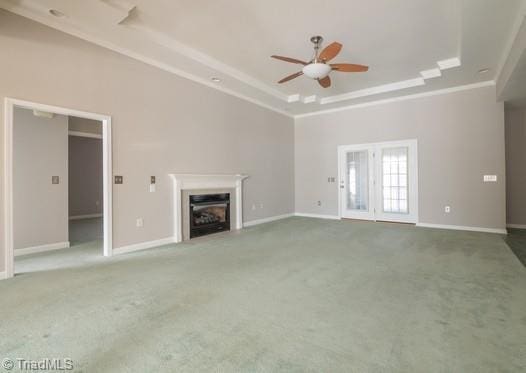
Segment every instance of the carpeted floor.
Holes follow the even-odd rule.
[[[21,274],[39,271],[43,271],[78,267],[96,263],[104,259],[103,254],[103,222],[102,218],[90,218],[88,219],[69,220],[69,233],[70,249],[53,251],[40,254],[25,255],[15,257],[15,274]]]
[[[508,234],[506,237],[506,242],[511,249],[524,266],[526,266],[526,229],[512,229],[508,228]]]
[[[80,244],[103,239],[103,218],[88,218],[86,219],[78,219],[69,221],[69,237],[70,245],[73,246]]]
[[[87,261],[81,266],[22,274],[0,283],[0,358],[9,357],[13,359],[72,358],[76,371],[93,372],[211,371],[362,372],[516,372],[526,371],[526,271],[500,235],[427,229],[393,224],[291,218],[245,229],[238,233],[228,233],[120,256]]]

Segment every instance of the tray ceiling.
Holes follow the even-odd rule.
[[[495,80],[512,34],[512,24],[520,17],[524,17],[523,0],[407,0],[401,1],[383,0],[365,1],[351,0],[335,0],[322,3],[312,0],[289,0],[280,2],[217,0],[104,0],[82,1],[54,0],[0,0],[0,7],[214,88],[289,115],[297,115],[365,103],[378,100]],[[331,73],[332,86],[325,90],[315,82],[303,76],[282,85],[275,83],[280,79],[300,70],[300,66],[271,59],[269,55],[276,54],[307,60],[311,58],[313,50],[309,38],[318,34],[323,36],[326,44],[337,40],[345,46],[334,62],[347,62],[370,65],[368,73]],[[59,16],[49,13],[51,9],[58,11]],[[485,73],[478,73],[482,69],[490,69]],[[221,82],[211,81],[215,76]]]

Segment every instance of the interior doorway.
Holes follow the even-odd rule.
[[[69,239],[71,247],[92,243],[102,247],[103,233],[103,167],[102,126],[100,121],[77,117],[69,115],[68,124],[68,193]]]
[[[417,140],[404,140],[399,141],[338,146],[339,177],[339,214],[341,218],[410,223],[418,223],[418,179]]]
[[[98,196],[91,199],[93,215],[80,217],[98,219],[92,222],[91,231],[101,239],[98,245],[99,255],[111,256],[112,252],[111,137],[111,118],[108,116],[7,98],[5,102],[5,116],[4,139],[6,152],[4,185],[5,199],[4,223],[6,256],[6,277],[12,277],[15,272],[15,259],[26,255],[50,251],[59,252],[59,249],[70,247],[72,237],[74,244],[92,237],[80,237],[70,230],[72,221],[81,219],[70,219],[70,180],[68,166],[72,160],[68,150],[73,138],[84,138],[97,139],[99,144],[101,167]],[[81,130],[74,128],[70,137],[69,118],[75,118],[86,123],[90,122],[93,128]],[[24,122],[34,122],[17,128],[17,121],[24,115]],[[66,263],[72,260],[68,253],[64,258]],[[85,228],[80,230],[85,233],[91,230]],[[76,161],[83,156],[76,154]],[[32,135],[24,137],[24,131]],[[80,192],[86,192],[88,188],[83,188]],[[87,182],[85,177],[80,183]]]

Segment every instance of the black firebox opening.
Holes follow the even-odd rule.
[[[221,194],[190,195],[189,199],[190,211],[190,238],[197,237],[218,232],[230,230],[230,193],[223,193]]]

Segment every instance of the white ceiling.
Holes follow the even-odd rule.
[[[322,2],[311,0],[262,1],[258,0],[97,0],[88,1],[53,0],[0,0],[0,7],[115,50],[167,70],[275,110],[295,115],[348,106],[382,99],[495,80],[505,58],[506,47],[513,36],[513,25],[523,14],[525,0],[334,0]],[[368,73],[331,73],[332,86],[326,89],[304,76],[282,85],[276,83],[279,79],[300,70],[301,66],[271,59],[270,55],[277,54],[309,61],[313,52],[309,37],[322,34],[326,43],[339,40],[345,47],[333,62],[346,62],[370,65]],[[424,79],[421,71],[440,73],[440,77]],[[437,64],[442,60],[459,66],[441,69]],[[61,11],[66,17],[56,17],[48,13],[51,8]],[[490,68],[486,74],[477,73],[482,68]],[[211,82],[212,77],[222,78],[220,83]]]

